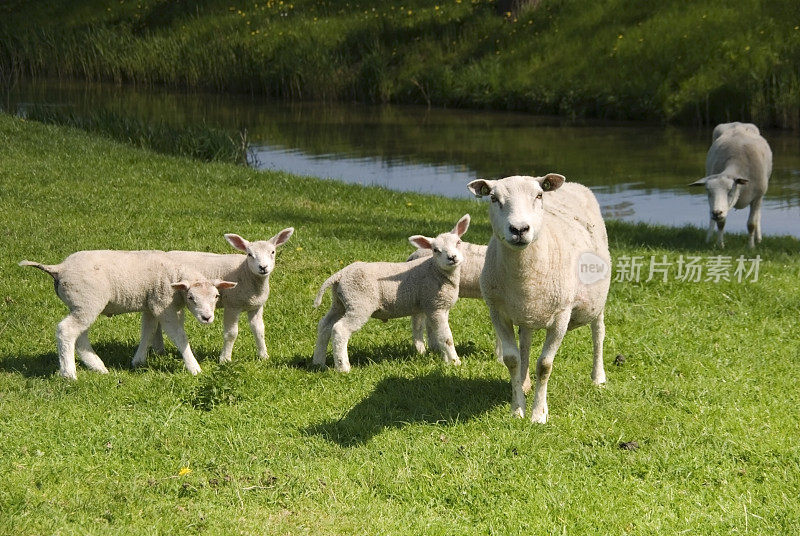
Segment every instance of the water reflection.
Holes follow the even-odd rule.
[[[596,123],[571,126],[556,118],[533,117],[526,114],[438,110],[410,107],[268,103],[255,99],[232,96],[140,91],[96,86],[39,83],[17,87],[5,96],[5,109],[14,111],[23,102],[67,104],[79,111],[101,108],[151,119],[166,119],[177,124],[204,122],[212,126],[248,131],[257,167],[410,191],[439,194],[454,197],[469,197],[465,184],[476,177],[496,177],[515,173],[536,174],[555,171],[593,188],[607,218],[675,225],[707,226],[707,204],[703,190],[689,189],[686,185],[704,174],[704,160],[710,141],[710,129],[686,129],[644,125]],[[774,152],[774,168],[762,215],[764,234],[800,234],[800,137],[796,133],[771,131],[763,132]],[[727,230],[745,232],[747,210],[731,212]]]

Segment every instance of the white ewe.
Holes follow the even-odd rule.
[[[531,420],[542,424],[548,419],[547,385],[556,352],[567,330],[588,324],[592,326],[594,357],[592,377],[595,384],[603,384],[606,378],[603,364],[604,308],[610,281],[610,263],[605,226],[595,197],[587,188],[575,183],[564,184],[564,176],[550,173],[544,177],[513,176],[498,180],[474,180],[468,187],[477,197],[490,196],[489,212],[493,232],[479,283],[496,333],[501,342],[503,359],[510,372],[512,392],[511,414],[521,417],[525,414],[524,384],[528,376],[532,330],[546,329],[546,339],[536,367],[536,384]],[[584,277],[580,265],[587,257],[603,269],[602,277]],[[515,339],[514,326],[519,326],[519,345]]]

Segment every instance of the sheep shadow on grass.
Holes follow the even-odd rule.
[[[356,368],[394,361],[398,362],[433,359],[442,360],[441,354],[431,351],[424,355],[417,354],[409,338],[409,342],[394,342],[377,346],[373,345],[360,345],[356,344],[348,346],[348,355],[352,367]],[[301,369],[312,370],[322,370],[313,366],[310,355],[305,354],[297,354],[289,359],[290,366]],[[460,358],[468,357],[478,352],[478,346],[473,341],[467,341],[456,345],[456,351]],[[333,358],[329,349],[326,361],[327,367],[333,367]]]
[[[131,371],[135,370],[139,371],[154,370],[177,373],[185,371],[184,364],[179,352],[168,344],[164,355],[155,354],[152,350],[148,353],[148,359],[147,364],[136,369],[132,368],[131,361],[138,346],[115,341],[91,343],[108,370]],[[0,357],[0,371],[18,374],[31,378],[43,378],[58,374],[59,370],[58,354],[54,351],[39,354],[26,354],[8,355]],[[196,357],[202,366],[203,362],[208,359],[216,361],[217,355],[193,348]],[[78,375],[85,374],[97,374],[83,365],[76,353],[75,357]]]
[[[343,447],[361,446],[375,436],[390,428],[400,428],[413,423],[453,424],[474,419],[500,405],[507,405],[509,401],[508,381],[495,378],[464,378],[440,372],[435,372],[414,378],[398,377],[389,377],[381,380],[370,394],[350,409],[344,417],[315,425],[305,429],[305,433],[320,436]]]

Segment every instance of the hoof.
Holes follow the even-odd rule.
[[[523,408],[519,408],[513,409],[512,407],[511,415],[513,418],[517,418],[521,419],[524,418],[524,410]]]

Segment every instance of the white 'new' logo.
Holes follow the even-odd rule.
[[[607,278],[610,274],[610,268],[609,263],[594,253],[590,252],[583,252],[578,259],[578,275],[579,281],[587,285],[592,284]]]

